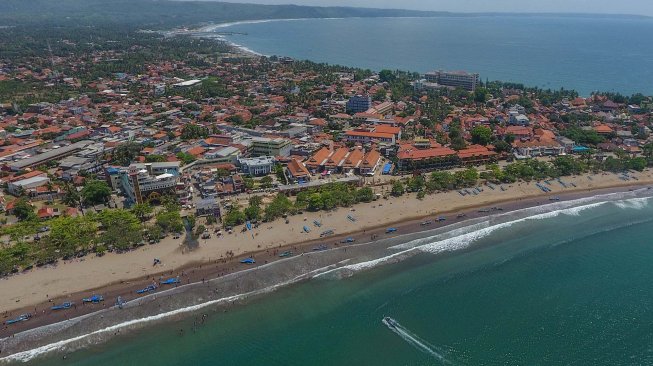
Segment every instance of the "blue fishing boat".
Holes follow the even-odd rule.
[[[313,221],[313,222],[316,227],[321,227],[322,225],[320,221],[316,220]]]
[[[307,233],[310,233],[311,230],[310,229],[308,226],[303,226],[303,231]]]
[[[153,284],[150,285],[142,289],[135,291],[139,294],[141,294],[156,290],[157,288],[157,286]]]
[[[348,215],[347,217],[350,221],[355,222],[356,220],[352,215]]]
[[[322,237],[329,236],[334,234],[334,231],[332,230],[327,230],[323,232],[319,235]]]
[[[64,302],[64,303],[60,305],[56,305],[51,307],[51,310],[62,310],[71,308],[73,305],[73,303],[71,302]]]
[[[313,248],[313,251],[323,251],[328,249],[327,245],[323,244],[322,244],[318,246]]]
[[[552,197],[548,199],[551,201],[560,201],[560,198],[558,197]]]
[[[248,221],[247,220],[246,225],[247,230],[251,230],[250,231],[252,230],[252,225],[250,221]]]
[[[446,217],[442,216],[439,216],[437,219],[438,222],[441,222],[446,221]]]
[[[180,279],[177,277],[173,278],[171,278],[166,280],[162,282],[159,283],[162,285],[169,285],[176,284],[180,283]]]
[[[102,295],[94,295],[88,298],[83,298],[82,301],[88,303],[98,303],[102,301],[104,301],[104,299]]]
[[[397,229],[392,227],[393,228],[388,228],[386,229],[386,233],[393,233],[397,231]]]
[[[245,264],[254,264],[257,262],[252,258],[246,258],[242,260],[241,259],[240,263]]]
[[[341,239],[341,243],[351,243],[355,242],[355,239],[352,237],[348,237],[346,238],[342,240]]]
[[[284,252],[280,254],[279,253],[279,257],[285,258],[283,257],[289,257],[293,255],[293,252],[291,251],[288,251]]]
[[[21,315],[16,318],[8,320],[4,323],[7,325],[13,324],[29,320],[31,318],[31,314],[27,313]]]

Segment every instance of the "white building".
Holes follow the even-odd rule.
[[[270,174],[273,170],[276,161],[274,157],[270,156],[261,156],[261,157],[241,159],[237,160],[244,174],[248,174],[254,176],[262,176]]]

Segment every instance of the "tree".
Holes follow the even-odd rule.
[[[396,80],[396,76],[393,72],[393,71],[386,69],[379,71],[379,80],[382,82],[386,82],[390,83]]]
[[[256,205],[251,205],[244,209],[244,213],[247,220],[256,221],[260,219],[261,211],[261,210],[260,206]]]
[[[35,208],[24,198],[19,198],[16,202],[14,206],[14,214],[18,219],[20,221],[27,221],[32,220],[37,218],[35,212]]]
[[[356,200],[359,202],[370,202],[374,200],[374,193],[371,187],[365,187],[360,189],[356,192]]]
[[[503,140],[498,140],[494,143],[495,151],[499,153],[506,152],[508,153],[512,151],[512,145],[507,142]]]
[[[242,224],[246,221],[246,216],[239,208],[235,207],[234,207],[225,215],[224,220],[225,227],[226,226],[234,226]]]
[[[72,185],[67,182],[64,186],[64,195],[62,199],[63,203],[69,206],[74,207],[81,205],[81,197],[79,193],[76,188]]]
[[[165,210],[160,212],[156,216],[156,224],[161,227],[164,232],[181,232],[184,228],[183,222],[181,218],[179,210]]]
[[[271,221],[281,216],[289,213],[293,206],[291,201],[282,193],[278,193],[271,203],[265,208],[265,213],[264,217],[266,221]]]
[[[478,103],[485,103],[487,99],[488,95],[488,90],[484,88],[477,88],[474,92],[474,101]]]
[[[437,171],[432,173],[430,178],[427,184],[427,189],[431,192],[448,190],[454,187],[453,186],[455,181],[453,176],[450,172],[442,171]]]
[[[97,225],[92,219],[87,216],[68,217],[63,216],[49,221],[50,234],[47,238],[47,245],[51,245],[58,250],[61,256],[65,258],[74,255],[78,250],[88,250],[94,241],[97,230]]]
[[[146,221],[147,218],[152,214],[153,210],[152,206],[148,203],[142,203],[134,205],[131,209],[131,212],[142,222]]]
[[[142,145],[132,142],[128,142],[117,145],[113,151],[112,155],[114,163],[124,166],[128,166],[138,155],[142,149]]]
[[[255,185],[253,178],[246,176],[244,177],[243,178],[243,182],[246,189],[249,190],[253,189]]]
[[[308,203],[308,209],[313,211],[317,211],[323,208],[324,204],[324,202],[320,193],[314,193],[309,196]]]
[[[391,191],[391,194],[396,197],[402,196],[405,192],[404,186],[402,182],[398,180],[393,183]]]
[[[184,165],[187,165],[195,161],[196,159],[194,155],[184,152],[180,152],[176,154],[176,157],[183,162]]]
[[[105,181],[95,180],[89,180],[84,186],[81,192],[81,196],[82,196],[85,203],[93,205],[102,203],[106,203],[111,195],[111,190]]]
[[[476,126],[471,130],[472,142],[475,144],[486,145],[490,143],[492,139],[492,131],[489,127],[483,126]]]
[[[209,133],[208,129],[203,127],[196,124],[187,124],[182,128],[181,139],[184,140],[203,138],[207,137]]]
[[[140,221],[131,211],[122,209],[115,209],[111,210],[104,210],[98,214],[98,220],[102,225],[104,231],[100,236],[100,240],[104,245],[114,247],[120,250],[125,250],[130,248],[142,241],[142,234]]]
[[[260,181],[262,189],[263,188],[270,188],[272,185],[273,180],[272,177],[268,176],[264,176]]]

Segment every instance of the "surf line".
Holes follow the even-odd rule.
[[[382,319],[382,323],[406,342],[415,348],[434,357],[444,364],[452,364],[442,354],[438,352],[437,348],[419,337],[403,326],[394,319],[387,316]]]

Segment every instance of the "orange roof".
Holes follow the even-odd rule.
[[[456,151],[449,148],[443,147],[438,148],[422,149],[411,149],[400,151],[397,155],[399,159],[406,159],[417,160],[433,158],[439,157],[452,156],[456,155]]]
[[[309,166],[319,166],[323,164],[332,153],[332,151],[325,147],[316,152],[308,161],[307,164]]]
[[[288,165],[288,169],[293,177],[297,178],[300,177],[305,177],[310,176],[310,173],[302,163],[293,158]]]
[[[363,151],[360,149],[353,149],[355,150],[351,151],[345,160],[343,167],[348,168],[355,168],[359,167],[364,155]]]
[[[361,166],[363,168],[367,168],[371,169],[372,168],[377,164],[380,159],[380,155],[378,151],[374,150],[370,150],[372,151],[367,152],[364,157]]]
[[[325,165],[326,166],[333,167],[340,166],[343,160],[348,153],[350,151],[346,148],[339,148],[331,155]]]
[[[612,128],[606,125],[599,125],[593,128],[598,133],[608,134],[613,132]]]
[[[401,130],[401,128],[387,125],[379,125],[375,127],[375,132],[379,133],[392,134],[396,135],[400,134]]]
[[[186,153],[190,154],[197,157],[198,156],[202,155],[206,150],[206,149],[200,146],[197,146],[187,150]]]
[[[496,155],[496,152],[490,151],[487,147],[479,145],[471,145],[465,149],[458,151],[458,156],[462,159],[473,157],[482,156],[491,156]]]

